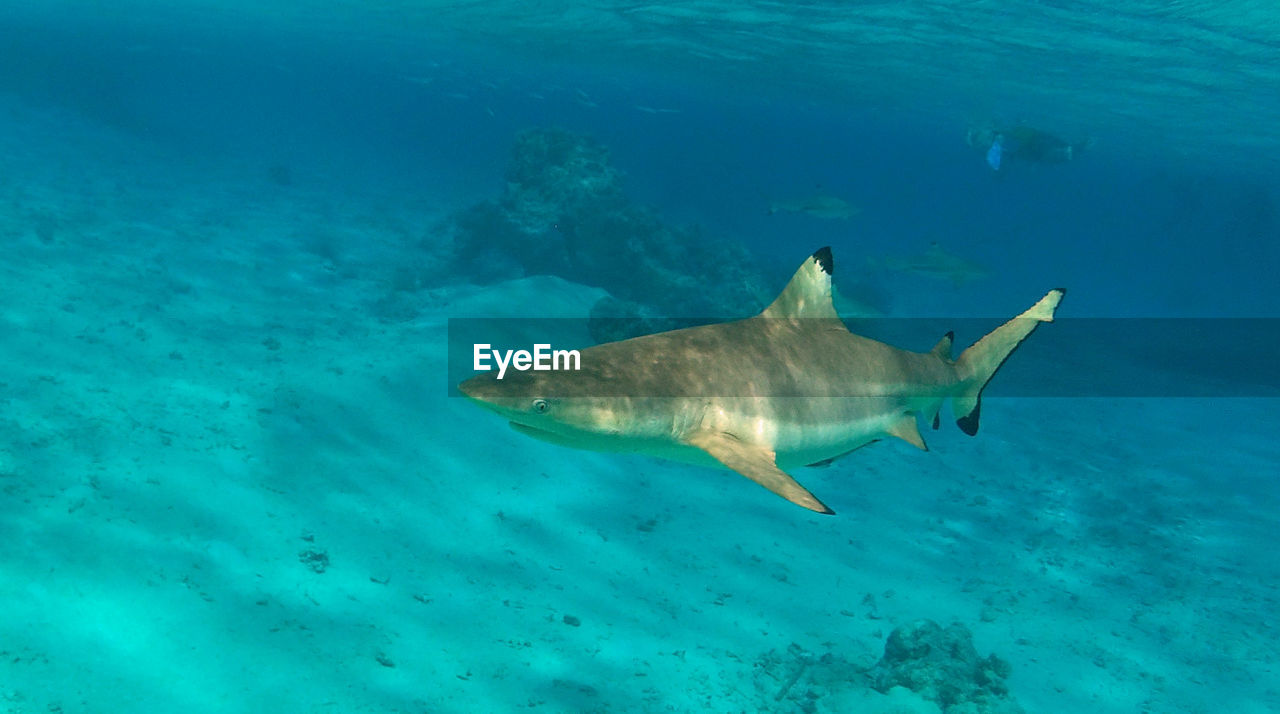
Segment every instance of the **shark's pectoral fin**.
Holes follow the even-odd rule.
[[[745,443],[729,433],[708,430],[694,433],[686,439],[686,443],[703,450],[725,466],[752,480],[780,496],[796,504],[819,513],[830,514],[835,513],[776,465],[774,452],[764,447]]]
[[[919,431],[916,417],[912,412],[905,415],[886,430],[889,435],[899,438],[924,451],[928,451],[928,447]]]

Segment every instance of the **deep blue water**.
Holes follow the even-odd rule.
[[[981,115],[936,105],[938,95],[911,96],[880,86],[873,101],[771,76],[786,73],[774,67],[756,77],[723,77],[711,61],[675,69],[658,61],[592,61],[590,36],[578,56],[549,58],[536,46],[511,49],[501,39],[502,8],[493,8],[496,38],[487,43],[455,37],[433,24],[386,26],[395,12],[366,19],[348,7],[333,10],[350,25],[337,35],[323,23],[265,24],[210,5],[192,21],[177,5],[169,22],[159,13],[22,18],[4,24],[6,55],[0,88],[33,101],[56,104],[156,142],[176,157],[253,156],[291,166],[302,180],[360,183],[361,190],[399,194],[444,177],[459,197],[495,195],[515,132],[529,126],[558,126],[590,134],[609,146],[634,198],[653,205],[673,222],[695,223],[785,264],[827,242],[846,255],[920,252],[935,240],[993,267],[1011,290],[1032,290],[1045,280],[1080,287],[1072,305],[1080,316],[1275,316],[1280,303],[1266,286],[1280,258],[1280,216],[1274,142],[1242,150],[1218,133],[1172,133],[1182,119],[1157,102],[1145,107],[1149,126],[1103,112],[1082,116],[1070,97],[1055,105],[1037,97]],[[991,172],[963,139],[970,125],[1025,121],[1075,140],[1089,136],[1095,145],[1069,166],[1015,166],[1003,173]],[[855,222],[836,224],[803,216],[766,216],[768,200],[820,192],[841,195],[864,210]],[[1001,79],[972,88],[975,105],[1000,94]],[[1255,107],[1223,104],[1218,120],[1225,125]],[[1250,85],[1258,104],[1275,101],[1265,81]],[[1007,49],[1001,59],[1013,67],[1035,61]],[[1088,87],[1093,102],[1118,88]],[[1232,67],[1209,64],[1202,69],[1231,77]],[[988,312],[979,295],[965,309]],[[652,114],[636,107],[676,110]]]

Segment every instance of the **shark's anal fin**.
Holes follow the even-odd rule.
[[[761,485],[778,495],[800,506],[822,514],[835,513],[776,465],[775,452],[764,447],[745,443],[732,435],[721,431],[704,430],[693,433],[685,440],[687,444],[703,450],[725,466]]]
[[[928,451],[928,447],[919,431],[916,416],[912,413],[907,413],[887,429],[888,434],[903,440],[923,451]]]

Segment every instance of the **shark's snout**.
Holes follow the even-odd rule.
[[[481,374],[465,380],[458,385],[459,391],[468,398],[481,403],[490,403],[500,396],[501,391],[498,383],[490,374]]]
[[[515,418],[538,400],[527,393],[528,389],[518,380],[513,380],[509,374],[506,380],[497,380],[493,372],[479,374],[458,384],[458,390],[465,396],[481,407],[497,412],[509,418]]]

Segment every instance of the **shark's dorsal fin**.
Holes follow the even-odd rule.
[[[832,279],[833,262],[830,247],[823,247],[817,251],[800,266],[786,287],[770,306],[761,313],[761,318],[820,318],[839,319],[833,304]]]
[[[793,503],[822,514],[835,513],[776,465],[776,454],[766,447],[750,444],[722,431],[700,430],[688,436],[685,440],[688,444],[703,450],[725,466],[752,480]]]
[[[914,413],[908,413],[888,427],[886,431],[890,435],[901,439],[923,451],[928,451],[928,447],[919,431],[916,417]]]
[[[954,332],[949,330],[930,351],[931,354],[938,356],[944,360],[949,361],[952,359],[952,349],[954,338]]]

